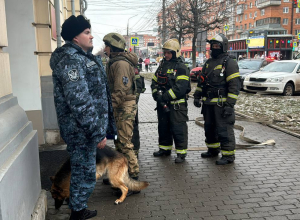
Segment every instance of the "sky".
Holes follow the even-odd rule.
[[[87,10],[85,11],[85,15],[91,22],[94,47],[94,52],[99,51],[103,46],[104,48],[103,37],[110,32],[116,32],[126,36],[127,33],[127,24],[129,21],[129,35],[135,33],[140,34],[144,34],[157,35],[157,32],[153,32],[153,28],[157,28],[157,15],[162,7],[162,0],[87,0]]]

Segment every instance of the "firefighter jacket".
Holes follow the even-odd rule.
[[[237,100],[241,86],[241,80],[238,66],[236,61],[233,60],[227,53],[223,53],[215,59],[211,58],[207,60],[203,67],[202,72],[199,77],[197,87],[193,97],[196,99],[202,99],[203,103],[206,104],[212,105],[216,104],[221,105],[225,102],[229,103],[232,106],[234,106]]]
[[[105,138],[107,134],[117,134],[116,125],[114,119],[111,98],[107,82],[107,78],[102,63],[100,56],[95,56],[82,50],[83,49],[78,46],[70,42],[57,49],[53,52],[50,61],[50,66],[53,71],[52,75],[53,79],[54,91],[53,90],[55,107],[61,135],[67,145],[75,145],[89,143],[96,145]]]
[[[135,76],[135,72],[134,68],[135,68],[138,62],[138,58],[137,58],[136,54],[128,52],[116,52],[111,54],[110,59],[108,63],[106,68],[108,80],[109,87],[112,95],[112,102],[113,108],[123,108],[127,101],[136,100],[136,94]]]
[[[186,98],[186,94],[188,94],[191,90],[189,74],[187,67],[183,63],[181,58],[177,58],[166,61],[164,58],[153,76],[151,86],[153,97],[156,101],[158,89],[163,91],[163,100],[167,102],[174,103],[178,103],[185,102]],[[186,70],[182,72],[176,73],[178,68]]]

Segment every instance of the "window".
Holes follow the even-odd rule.
[[[247,20],[247,14],[245,14],[245,20]]]
[[[245,6],[245,10],[247,10],[247,3]]]
[[[247,24],[245,24],[244,27],[245,30],[247,30]]]
[[[296,8],[296,13],[300,13],[300,8]]]
[[[283,7],[283,13],[288,13],[289,11],[289,7]]]
[[[300,33],[300,30],[295,30],[295,35],[299,35],[297,34]]]
[[[296,24],[300,24],[300,19],[298,17],[296,20]]]
[[[240,19],[241,22],[243,18],[243,17],[241,14]]]
[[[283,18],[283,22],[282,23],[283,25],[287,25],[288,23],[288,19],[287,18]],[[296,18],[296,20],[297,20],[297,19]]]
[[[257,6],[257,1],[255,1],[255,6]]]
[[[252,13],[250,13],[249,16],[249,18],[252,18]]]
[[[240,25],[240,29],[242,30],[243,29],[243,25]]]
[[[236,18],[236,22],[238,22],[238,15]]]
[[[255,11],[254,16],[255,17],[257,17],[257,11]]]
[[[252,26],[250,22],[249,24],[249,28],[253,27]]]
[[[252,8],[252,3],[250,3],[249,7]]]
[[[261,16],[265,15],[265,9],[263,9],[260,11],[261,15]]]
[[[289,0],[283,0],[283,2],[289,2]]]

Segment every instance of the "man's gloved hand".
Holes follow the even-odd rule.
[[[224,104],[223,114],[222,112],[222,117],[225,118],[231,116],[234,112],[234,110],[233,105],[230,104],[226,102]]]
[[[202,107],[201,106],[201,100],[200,99],[196,99],[195,97],[194,102],[194,106],[198,108]]]

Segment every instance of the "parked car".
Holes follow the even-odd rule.
[[[193,69],[193,63],[192,59],[188,58],[188,61],[186,58],[185,62],[184,62],[190,72],[191,69]],[[196,67],[200,66],[200,62],[196,60]]]
[[[157,65],[157,63],[155,59],[154,58],[150,58],[150,65]]]
[[[254,92],[269,93],[282,94],[285,96],[292,96],[296,92],[300,91],[300,60],[284,60],[280,61],[273,62],[266,66],[261,70],[257,72],[247,75],[244,80],[244,90]]]
[[[238,60],[239,71],[241,76],[242,82],[243,83],[245,76],[251,73],[255,72],[259,70],[271,62],[266,60],[260,59],[244,59],[239,61]]]
[[[201,65],[201,66],[193,68],[190,72],[190,79],[193,81],[197,81],[197,79],[199,75],[202,71],[203,65]]]

